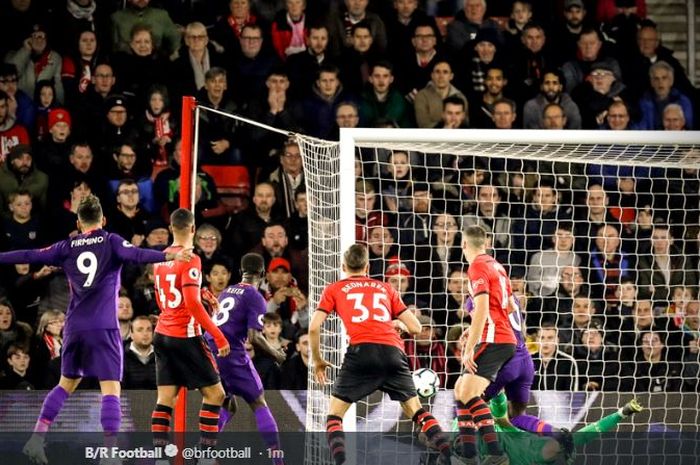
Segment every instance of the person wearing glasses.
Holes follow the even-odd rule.
[[[114,210],[110,216],[110,220],[107,229],[127,239],[138,248],[141,245],[145,237],[145,224],[151,216],[143,210],[140,204],[140,198],[138,184],[132,179],[122,179],[117,186],[116,199],[116,205]]]

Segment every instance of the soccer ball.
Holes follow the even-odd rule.
[[[429,398],[435,395],[440,385],[440,380],[437,374],[432,369],[426,368],[422,368],[415,371],[412,376],[418,396],[422,398]]]

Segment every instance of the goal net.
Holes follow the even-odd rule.
[[[557,427],[572,428],[600,417],[639,395],[652,411],[621,425],[622,430],[636,432],[697,430],[698,420],[698,232],[700,144],[695,133],[575,131],[422,131],[382,130],[343,130],[339,147],[298,136],[308,183],[311,302],[315,305],[323,287],[337,277],[342,249],[356,239],[369,244],[371,276],[396,286],[426,328],[418,337],[405,339],[411,368],[429,367],[439,374],[442,390],[426,403],[446,429],[454,418],[452,388],[461,371],[457,339],[470,320],[463,309],[467,291],[466,266],[460,248],[461,230],[476,223],[488,230],[492,254],[507,267],[523,312],[522,328],[537,366],[530,411]],[[399,406],[380,393],[358,404],[354,421],[356,431],[386,432],[396,443],[381,446],[373,437],[366,456],[357,458],[357,463],[382,463],[413,463],[403,448],[415,442],[410,419],[402,418]],[[329,387],[316,386],[310,374],[306,429],[324,431]],[[339,323],[335,320],[324,328],[324,348],[336,367],[341,363],[344,339],[338,336]],[[326,444],[307,443],[307,464],[330,463]]]

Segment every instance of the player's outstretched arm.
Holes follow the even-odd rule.
[[[283,349],[277,349],[270,345],[267,339],[263,335],[261,331],[255,328],[248,328],[248,340],[254,347],[257,353],[261,351],[267,354],[281,364],[287,359]]]
[[[412,335],[416,335],[420,334],[422,327],[420,322],[413,312],[409,310],[405,310],[398,316],[398,320],[402,322],[406,327],[408,333]]]
[[[42,264],[58,266],[61,264],[62,252],[61,241],[49,247],[33,250],[19,250],[1,253],[0,254],[0,264],[16,264],[20,263],[37,264]]]
[[[207,313],[201,301],[201,296],[199,286],[193,285],[184,285],[182,291],[184,300],[186,307],[201,326],[207,332],[212,336],[217,347],[219,357],[226,357],[230,352],[230,346],[224,335],[211,319]]]
[[[318,383],[322,384],[326,384],[326,379],[325,370],[332,365],[322,358],[320,346],[320,332],[323,324],[328,316],[327,312],[320,310],[316,310],[311,319],[309,326],[309,341],[311,348],[311,357],[315,376]]]

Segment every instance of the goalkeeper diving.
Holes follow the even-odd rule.
[[[569,463],[573,463],[574,454],[577,449],[600,438],[599,434],[614,430],[622,420],[643,410],[642,406],[635,400],[628,402],[616,412],[606,416],[597,421],[571,433],[572,448],[568,450],[553,436],[541,436],[519,429],[511,424],[508,417],[507,399],[505,393],[501,392],[489,402],[489,407],[494,418],[496,431],[499,435],[499,440],[512,465],[549,465],[555,463],[558,459],[563,458]],[[480,453],[486,454],[487,450],[484,443],[480,441],[479,445]],[[458,431],[456,419],[452,431]],[[453,453],[458,454],[460,449],[456,446]],[[463,463],[457,455],[456,462]]]

